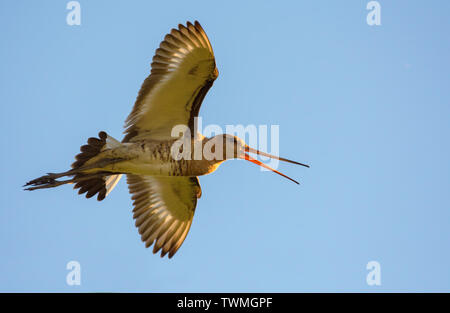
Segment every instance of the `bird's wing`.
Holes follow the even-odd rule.
[[[142,241],[146,242],[146,247],[150,246],[154,243],[153,253],[157,253],[161,249],[161,257],[169,253],[168,257],[171,258],[176,252],[182,244],[190,228],[193,218],[197,201],[201,194],[201,188],[197,177],[158,177],[127,174],[127,183],[134,202],[133,218],[135,219]]]
[[[198,114],[202,101],[218,75],[212,48],[207,36],[198,21],[193,24],[188,21],[186,26],[180,24],[178,29],[173,29],[165,37],[156,51],[151,66],[151,73],[144,82],[140,90],[132,111],[126,121],[124,142],[150,138],[170,139],[172,128],[177,125],[184,125],[189,126],[193,137],[194,119]]]

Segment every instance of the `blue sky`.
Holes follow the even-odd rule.
[[[381,1],[381,26],[366,25],[366,1],[231,1],[213,3],[209,1],[81,1],[81,26],[66,25],[66,1],[1,1],[0,8],[1,50],[2,68],[0,72],[2,165],[0,225],[0,291],[35,291],[88,292],[95,291],[204,292],[401,291],[450,291],[450,160],[450,80],[449,1]],[[189,236],[173,259],[161,258],[145,248],[133,224],[131,200],[124,179],[104,202],[78,196],[70,186],[36,192],[23,192],[22,184],[45,173],[67,170],[85,140],[103,130],[121,139],[123,123],[147,74],[153,53],[166,33],[179,23],[200,20],[213,45],[220,76],[206,98],[200,111],[204,124],[280,125],[280,155],[311,164],[310,170],[283,163],[279,169],[302,182],[299,186],[244,161],[227,161],[214,174],[199,178],[203,191]],[[81,286],[66,285],[66,264],[74,259],[81,264]],[[368,286],[366,264],[376,260],[381,266],[381,286]]]

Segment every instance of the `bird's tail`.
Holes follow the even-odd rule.
[[[105,150],[119,147],[121,143],[103,131],[99,133],[99,138],[89,138],[87,144],[80,147],[81,153],[75,156],[76,160],[72,165],[72,169],[68,171],[60,173],[49,173],[43,176],[30,181],[24,185],[25,190],[32,190],[56,187],[65,184],[75,184],[73,189],[79,189],[78,194],[86,193],[86,198],[92,198],[96,193],[99,201],[103,200],[113,189],[121,178],[122,174],[103,171],[98,171],[86,173],[85,171],[96,168],[101,168],[106,165],[120,161],[117,159],[107,158],[101,159],[91,164],[88,162]],[[73,177],[65,180],[56,180],[66,176]]]

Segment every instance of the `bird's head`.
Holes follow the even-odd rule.
[[[238,137],[226,134],[219,134],[207,140],[204,149],[205,158],[210,160],[214,160],[219,162],[224,161],[229,159],[240,158],[245,152],[245,147],[246,145],[244,141]]]
[[[205,151],[209,151],[213,156],[210,155],[208,159],[212,160],[213,159],[219,162],[222,162],[229,159],[243,159],[251,162],[274,172],[298,184],[298,182],[252,157],[248,153],[257,154],[282,161],[291,163],[309,168],[309,165],[308,165],[266,153],[250,147],[241,139],[239,137],[227,134],[220,134],[209,139],[205,146]]]

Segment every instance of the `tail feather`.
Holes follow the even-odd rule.
[[[88,139],[87,144],[80,147],[80,153],[75,156],[76,161],[72,164],[72,168],[79,168],[83,166],[86,162],[97,155],[103,150],[106,145],[106,141],[107,135],[103,130],[99,134],[99,138],[92,137]]]
[[[30,181],[24,185],[25,190],[32,190],[56,187],[65,184],[75,184],[73,189],[79,189],[77,193],[81,194],[86,193],[86,198],[90,198],[97,194],[97,199],[101,202],[113,189],[116,186],[122,175],[117,173],[103,172],[85,174],[83,171],[91,167],[85,163],[106,149],[110,149],[120,146],[120,142],[103,132],[99,132],[99,138],[92,137],[88,139],[87,145],[83,145],[80,149],[81,153],[75,156],[76,160],[72,165],[72,169],[68,171],[60,173],[51,173]],[[73,176],[73,178],[66,180],[55,180],[65,176]],[[118,160],[102,160],[102,162],[111,163]]]

